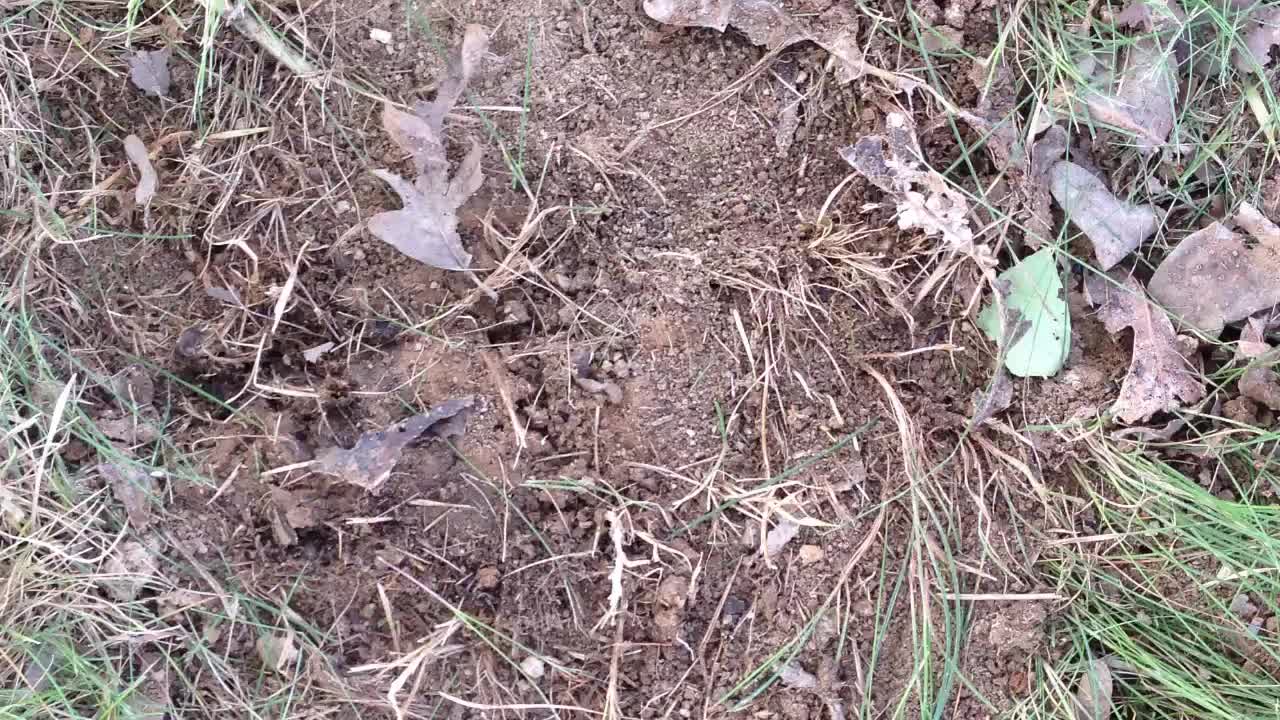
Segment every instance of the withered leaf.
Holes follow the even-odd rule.
[[[128,602],[136,599],[139,593],[159,572],[157,562],[150,552],[142,543],[130,540],[120,543],[104,562],[101,583],[112,597],[122,602]]]
[[[898,224],[901,229],[919,228],[929,235],[940,234],[954,249],[967,252],[973,249],[973,233],[968,223],[969,207],[964,195],[950,186],[941,175],[924,164],[912,121],[906,114],[893,112],[886,119],[887,131],[885,136],[874,135],[862,137],[853,145],[840,150],[842,157],[856,170],[895,199],[898,211]]]
[[[818,687],[818,678],[807,671],[797,662],[790,662],[781,667],[778,673],[779,680],[784,686],[794,689],[814,689]]]
[[[1116,198],[1101,180],[1083,167],[1067,161],[1060,161],[1053,165],[1050,174],[1050,188],[1054,198],[1069,218],[1089,239],[1102,270],[1110,270],[1156,231],[1157,225],[1156,213],[1149,205],[1133,205]]]
[[[1085,95],[1091,118],[1133,133],[1139,149],[1150,152],[1165,144],[1173,127],[1175,115],[1174,100],[1178,84],[1174,71],[1175,59],[1172,52],[1166,52],[1156,37],[1145,37],[1132,42],[1125,54],[1124,66],[1110,92],[1102,92],[1086,89]]]
[[[144,470],[136,466],[108,463],[97,466],[99,474],[108,481],[115,497],[124,507],[130,523],[135,530],[145,530],[152,522],[152,503],[159,497],[159,489],[156,480]]]
[[[267,669],[280,674],[288,674],[299,656],[300,652],[296,644],[296,633],[290,629],[282,634],[270,634],[259,638],[256,644],[259,657]]]
[[[137,205],[145,207],[149,204],[157,189],[158,179],[156,172],[150,160],[146,146],[136,135],[130,134],[125,138],[124,145],[127,157],[133,164],[139,173],[139,183],[135,192],[135,201]]]
[[[1252,72],[1270,64],[1270,51],[1275,45],[1280,44],[1280,8],[1273,7],[1257,10],[1248,21],[1249,28],[1244,37],[1244,50],[1236,49],[1233,55],[1233,63],[1237,69],[1243,72]]]
[[[1244,238],[1216,222],[1183,239],[1158,267],[1148,286],[1150,295],[1179,319],[1213,337],[1220,334],[1225,324],[1242,320],[1254,313],[1280,303],[1280,234],[1267,229],[1271,224],[1251,205],[1243,204],[1236,215],[1236,222],[1259,242],[1251,247]]]
[[[1126,423],[1140,422],[1159,412],[1172,410],[1184,403],[1194,403],[1204,396],[1203,384],[1186,357],[1196,346],[1194,339],[1178,337],[1165,311],[1149,302],[1137,281],[1131,277],[1116,273],[1106,276],[1090,273],[1085,280],[1085,294],[1109,332],[1115,334],[1126,328],[1132,328],[1134,336],[1131,364],[1112,411]]]
[[[751,43],[775,50],[803,41],[811,41],[830,53],[836,64],[838,81],[843,84],[862,76],[866,68],[863,54],[856,41],[857,17],[838,7],[825,11],[812,25],[791,14],[776,0],[644,0],[643,9],[651,19],[667,25],[709,28],[724,32],[730,25],[742,32]]]
[[[127,60],[130,68],[130,78],[134,85],[145,93],[160,96],[166,96],[170,88],[171,80],[169,64],[172,53],[171,48],[163,48],[155,51],[137,51],[128,56]]]
[[[373,174],[386,182],[401,198],[403,209],[379,213],[370,219],[368,227],[373,234],[405,254],[423,263],[445,270],[467,271],[471,261],[458,233],[457,211],[483,184],[481,165],[484,149],[473,139],[471,149],[452,178],[448,178],[448,163],[443,142],[443,124],[445,117],[461,96],[487,46],[487,36],[481,26],[468,26],[463,42],[452,57],[446,76],[433,102],[419,105],[414,113],[404,112],[387,103],[383,111],[383,125],[391,139],[412,156],[416,175],[412,183],[387,170],[376,170]]]
[[[783,518],[778,521],[776,525],[767,532],[763,549],[766,557],[772,558],[779,554],[783,549],[800,531],[800,525],[789,519]]]
[[[314,467],[318,471],[339,477],[343,481],[359,486],[376,493],[389,476],[406,446],[423,436],[446,438],[460,435],[465,427],[465,422],[475,398],[469,396],[448,401],[434,408],[428,413],[414,416],[392,428],[363,434],[352,449],[334,447],[321,450],[317,455]]]
[[[1250,318],[1243,329],[1240,340],[1237,345],[1237,357],[1250,360],[1238,382],[1238,388],[1242,396],[1261,404],[1273,410],[1280,410],[1280,374],[1275,369],[1276,362],[1280,362],[1280,349],[1272,349],[1265,339],[1265,323],[1257,318]]]
[[[1113,680],[1110,667],[1104,660],[1096,659],[1090,662],[1087,672],[1081,678],[1074,700],[1074,709],[1077,720],[1108,720],[1112,711]]]

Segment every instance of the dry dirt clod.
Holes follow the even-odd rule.
[[[798,556],[802,564],[808,565],[816,563],[822,560],[824,556],[824,552],[822,548],[816,545],[807,544],[800,547],[798,551]]]
[[[501,572],[497,567],[487,566],[476,572],[476,589],[483,591],[490,591],[496,589],[500,583],[501,577]]]
[[[1116,198],[1102,180],[1083,167],[1067,161],[1060,161],[1053,166],[1050,173],[1052,194],[1067,216],[1089,238],[1102,270],[1109,270],[1121,261],[1153,234],[1158,226],[1154,210],[1148,205],[1132,205]]]
[[[658,587],[654,604],[652,635],[655,640],[662,642],[671,642],[679,636],[689,589],[689,582],[686,577],[675,575],[668,575],[661,582]]]
[[[604,394],[610,404],[617,405],[622,403],[623,397],[623,393],[620,387],[615,383],[609,381],[605,382],[598,381],[590,378],[575,376],[574,381],[579,387],[588,392],[595,394]]]
[[[116,499],[124,506],[131,526],[137,531],[145,530],[152,523],[152,499],[158,497],[159,490],[157,482],[151,475],[140,468],[131,465],[127,466],[112,463],[98,465],[98,471],[108,482]]]
[[[382,212],[371,218],[368,225],[370,232],[408,256],[431,266],[446,270],[467,271],[472,257],[464,248],[458,232],[458,210],[483,184],[481,165],[484,149],[473,139],[471,149],[451,179],[448,175],[448,161],[443,142],[445,117],[461,96],[487,47],[488,37],[483,27],[472,25],[467,28],[462,42],[453,55],[446,76],[433,103],[419,105],[412,114],[400,111],[389,103],[385,104],[382,117],[384,128],[393,141],[412,156],[416,173],[412,183],[387,170],[376,170],[372,173],[386,182],[400,197],[404,206],[401,210]]]
[[[866,136],[840,151],[841,155],[851,166],[875,185],[891,195],[897,203],[898,225],[901,229],[919,228],[929,235],[940,234],[955,249],[965,253],[973,250],[973,233],[968,223],[969,207],[964,195],[951,187],[941,175],[924,164],[912,120],[906,114],[893,112],[886,119],[886,134]]]
[[[1251,205],[1243,204],[1236,215],[1236,222],[1259,242],[1253,246],[1218,222],[1192,234],[1181,241],[1158,267],[1148,286],[1151,296],[1180,320],[1212,337],[1219,336],[1225,324],[1240,321],[1252,314],[1280,303],[1280,235]]]
[[[1173,410],[1183,403],[1194,403],[1204,396],[1203,386],[1188,357],[1196,347],[1194,339],[1179,337],[1165,312],[1148,301],[1138,282],[1131,277],[1115,273],[1107,277],[1091,273],[1085,279],[1085,291],[1089,301],[1096,307],[1098,316],[1113,335],[1126,327],[1134,329],[1134,338],[1131,364],[1112,411],[1126,423],[1141,422],[1157,412]]]
[[[147,94],[159,96],[166,96],[170,88],[171,78],[169,67],[169,63],[172,53],[171,48],[164,48],[154,51],[138,51],[128,56],[127,61],[130,68],[130,78],[134,85]]]
[[[336,476],[342,480],[376,493],[389,476],[405,447],[423,436],[445,438],[461,435],[474,400],[471,396],[446,402],[434,408],[428,413],[414,416],[393,428],[363,434],[352,449],[333,447],[322,450],[317,454],[314,467],[317,471]]]

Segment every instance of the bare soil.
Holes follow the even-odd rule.
[[[897,232],[876,188],[855,177],[835,196],[824,225],[814,225],[825,202],[851,172],[836,150],[882,128],[886,108],[914,111],[929,160],[943,167],[960,155],[950,127],[927,116],[925,102],[863,81],[840,87],[818,48],[800,44],[753,71],[765,52],[735,33],[661,28],[630,3],[455,1],[408,14],[402,4],[319,2],[273,8],[269,20],[302,28],[318,63],[370,88],[368,96],[322,78],[315,88],[224,28],[196,119],[191,111],[200,53],[200,27],[147,26],[134,45],[176,48],[171,98],[145,97],[129,84],[118,55],[48,71],[47,111],[63,128],[51,142],[73,170],[50,202],[70,213],[81,193],[127,163],[120,139],[132,132],[150,144],[176,132],[156,161],[161,187],[149,214],[127,207],[134,181],[128,172],[99,203],[102,228],[40,249],[57,275],[28,290],[60,321],[47,327],[104,377],[137,366],[156,384],[152,405],[194,470],[166,477],[162,528],[172,542],[227,584],[288,602],[337,674],[405,652],[460,611],[490,628],[453,636],[463,650],[427,669],[415,711],[430,715],[438,690],[480,705],[543,703],[602,709],[612,682],[625,717],[719,714],[741,696],[716,704],[759,664],[807,629],[888,499],[885,520],[794,660],[820,680],[818,692],[774,687],[755,701],[755,710],[793,718],[826,717],[832,702],[886,709],[915,679],[912,612],[942,590],[1013,595],[1039,591],[1029,573],[1046,520],[1034,484],[1055,485],[1052,435],[1030,449],[999,427],[1056,423],[1095,410],[1113,395],[1128,355],[1096,324],[1077,323],[1079,352],[1060,379],[1016,387],[1013,407],[995,424],[966,431],[976,394],[991,381],[992,349],[970,321],[977,274],[965,267],[940,290],[915,301],[914,286],[940,262],[934,241]],[[519,273],[491,301],[465,276],[418,265],[361,229],[363,221],[399,202],[368,170],[406,163],[380,127],[378,95],[407,101],[429,97],[448,48],[470,22],[492,29],[489,55],[450,127],[450,154],[462,154],[469,134],[485,143],[485,186],[464,210],[463,237],[483,278],[505,260]],[[952,684],[952,717],[992,717],[1028,691],[1029,658],[1045,651],[1051,603],[988,600],[955,603],[962,623],[934,641],[960,643],[966,681]],[[478,398],[463,437],[411,447],[378,494],[296,466],[450,398]],[[904,436],[921,452],[931,502],[947,506],[945,532],[930,531],[934,550],[913,541]],[[820,520],[766,561],[755,516],[778,509]],[[617,523],[627,558],[620,615],[598,627],[609,608]],[[974,10],[963,28],[968,51],[979,56],[995,39],[989,13]],[[967,59],[939,66],[962,104],[976,102]],[[928,566],[942,543],[962,566],[942,589]],[[868,56],[887,67],[919,65],[899,48],[870,46]],[[557,665],[535,680],[516,669],[531,649]],[[727,509],[719,504],[781,477],[775,488]],[[353,676],[353,685],[381,698],[387,680]],[[883,377],[911,421],[904,430],[875,371]],[[247,630],[228,651],[251,658],[255,636]],[[68,448],[67,463],[91,468],[92,450]],[[884,273],[879,281],[850,267],[853,253]],[[576,377],[612,385],[621,395],[586,391]],[[551,210],[513,247],[531,211]],[[204,582],[176,553],[174,572]],[[778,127],[798,100],[794,134]],[[312,362],[302,353],[326,342],[335,346]],[[368,38],[373,27],[391,32],[390,46]],[[512,181],[518,165],[537,201]]]

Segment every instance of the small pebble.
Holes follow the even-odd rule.
[[[526,676],[532,680],[537,680],[543,677],[545,673],[545,663],[541,658],[535,655],[530,655],[520,662],[520,669]]]
[[[807,565],[815,563],[823,559],[825,553],[820,546],[806,544],[800,547],[798,553],[799,558],[802,563]]]

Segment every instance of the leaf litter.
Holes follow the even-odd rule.
[[[804,22],[786,11],[779,2],[772,0],[644,0],[643,9],[650,18],[667,26],[708,28],[723,32],[731,26],[743,33],[751,43],[765,47],[769,50],[778,50],[802,41],[810,41],[827,51],[836,62],[836,78],[842,85],[860,77],[868,70],[861,50],[856,42],[857,17],[838,9],[827,10],[814,24]],[[818,25],[832,30],[814,29]]]
[[[108,481],[114,496],[124,507],[130,524],[136,532],[147,529],[151,524],[153,499],[158,497],[159,489],[155,478],[139,467],[132,465],[123,466],[114,462],[98,465],[98,472]]]
[[[1050,174],[1050,188],[1053,196],[1068,218],[1089,239],[1102,271],[1110,270],[1138,247],[1157,230],[1156,212],[1148,205],[1134,205],[1116,198],[1103,181],[1087,169],[1069,161],[1060,161],[1053,165]]]
[[[1126,328],[1132,328],[1134,335],[1131,363],[1112,412],[1123,421],[1130,424],[1147,420],[1155,413],[1171,411],[1185,404],[1195,403],[1204,397],[1203,385],[1189,358],[1194,354],[1197,344],[1193,338],[1178,335],[1165,311],[1149,302],[1142,288],[1133,277],[1114,272],[1109,275],[1089,274],[1084,281],[1087,300],[1097,308],[1097,315],[1110,333],[1115,334]]]
[[[1087,671],[1081,679],[1074,698],[1073,708],[1076,720],[1109,720],[1113,707],[1113,681],[1111,669],[1105,660],[1095,659],[1090,662]]]
[[[1054,248],[1047,247],[1028,256],[1000,274],[998,289],[1003,301],[990,303],[979,315],[978,325],[1001,349],[1007,370],[1017,377],[1049,377],[1055,375],[1065,363],[1070,344],[1070,317],[1065,299]]]
[[[1250,360],[1238,381],[1238,388],[1241,396],[1258,403],[1272,410],[1280,410],[1280,375],[1274,368],[1275,364],[1280,361],[1280,350],[1274,349],[1264,340],[1264,323],[1256,318],[1250,318],[1243,329],[1240,341],[1237,346],[1237,357]]]
[[[952,187],[943,176],[924,164],[912,120],[904,113],[890,112],[886,120],[886,134],[865,136],[852,145],[841,150],[841,155],[854,169],[892,197],[897,204],[899,228],[905,230],[914,228],[923,230],[926,235],[940,235],[955,250],[967,253],[974,251],[974,234],[968,223],[969,205],[964,195]]]
[[[375,494],[386,481],[407,446],[424,436],[445,439],[461,435],[475,398],[469,396],[448,401],[433,408],[427,413],[416,415],[387,430],[363,433],[353,448],[331,447],[318,452],[313,466],[317,471],[339,477],[344,482],[359,486]]]
[[[131,134],[124,139],[124,148],[128,158],[138,171],[139,177],[139,182],[135,192],[135,203],[140,206],[147,207],[156,193],[158,182],[158,176],[150,160],[146,146],[138,136]]]
[[[413,113],[401,111],[389,103],[384,104],[382,119],[384,128],[394,143],[411,155],[416,175],[411,182],[388,170],[376,170],[372,173],[388,184],[402,200],[403,209],[378,213],[368,223],[370,232],[406,255],[432,267],[455,271],[469,271],[472,257],[464,248],[458,232],[458,209],[484,184],[481,163],[483,148],[473,138],[469,151],[452,177],[448,175],[449,165],[444,146],[444,120],[464,92],[487,47],[488,37],[483,26],[471,25],[466,28],[464,38],[451,57],[446,75],[433,102],[416,104]]]
[[[300,654],[296,644],[296,634],[292,629],[280,634],[270,634],[260,637],[255,645],[262,663],[268,670],[280,674],[288,674]]]
[[[154,51],[139,50],[131,54],[126,58],[130,69],[130,79],[134,85],[148,95],[167,96],[171,85],[171,77],[169,64],[173,51],[167,47]]]
[[[1254,243],[1228,229],[1223,223],[1216,222],[1186,237],[1169,254],[1158,267],[1148,285],[1149,294],[1177,318],[1211,337],[1218,337],[1226,324],[1240,321],[1255,313],[1280,303],[1280,230],[1251,205],[1244,202],[1235,215],[1235,224],[1249,234]]]

